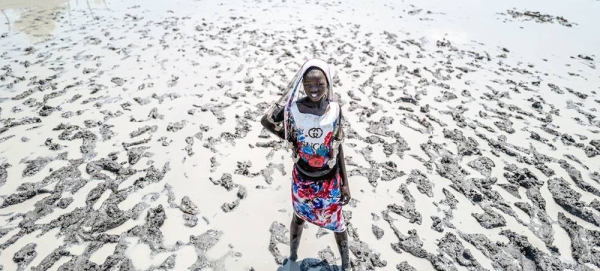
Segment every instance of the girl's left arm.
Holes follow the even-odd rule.
[[[340,176],[342,180],[342,185],[341,189],[342,195],[342,202],[345,206],[351,199],[351,195],[349,186],[345,164],[345,158],[343,150],[343,144],[339,145],[338,155],[337,159],[340,172]],[[344,137],[343,127],[344,121],[341,111],[340,112],[340,116],[339,129],[336,136],[336,140],[343,141]]]
[[[343,148],[341,144],[340,144],[339,148],[338,159],[338,164],[340,172],[340,176],[342,180],[341,189],[341,204],[344,205],[348,204],[352,198],[351,194],[345,166],[345,162]]]
[[[338,164],[340,171],[340,175],[342,179],[343,182],[342,185],[349,188],[348,183],[347,175],[345,165],[345,161],[343,149],[342,143],[341,145],[340,143],[338,155],[337,161],[338,159]]]

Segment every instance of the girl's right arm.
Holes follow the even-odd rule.
[[[284,107],[276,104],[262,117],[261,122],[264,128],[281,139],[284,139],[284,129],[283,125],[284,115]]]

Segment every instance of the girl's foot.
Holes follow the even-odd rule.
[[[290,262],[296,262],[297,258],[297,255],[291,255],[290,257],[286,258],[283,262],[282,266],[286,266],[288,263],[288,262],[292,261]]]

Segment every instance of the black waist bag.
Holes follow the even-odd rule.
[[[295,165],[298,171],[302,178],[306,180],[319,181],[326,181],[330,180],[337,174],[339,169],[337,164],[332,168],[319,171],[310,171],[306,169],[311,167],[303,160],[299,159]]]

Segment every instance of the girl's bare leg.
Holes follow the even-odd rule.
[[[290,228],[290,255],[289,259],[293,261],[296,261],[298,257],[297,253],[301,238],[305,221],[300,218],[294,213],[291,223]]]
[[[342,232],[337,232],[333,235],[335,235],[336,242],[341,256],[342,264],[342,271],[347,271],[351,270],[350,268],[349,253],[348,240],[348,236],[346,231]]]

